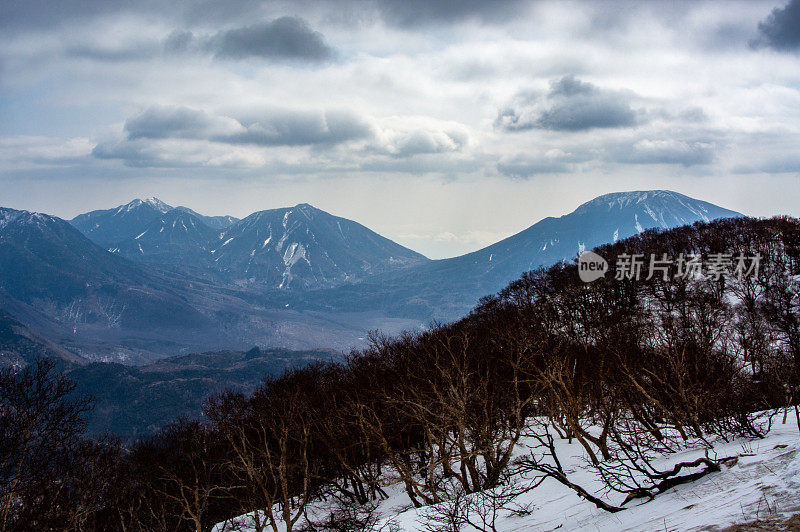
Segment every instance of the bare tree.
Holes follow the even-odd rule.
[[[39,359],[31,366],[18,373],[11,369],[0,370],[0,530],[15,530],[45,528],[59,522],[69,521],[70,502],[76,494],[70,480],[75,478],[81,464],[75,459],[86,424],[84,416],[90,409],[90,400],[86,397],[73,397],[74,384],[56,371],[54,361]]]

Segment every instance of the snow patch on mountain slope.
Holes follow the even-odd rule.
[[[0,208],[0,229],[4,229],[3,228],[19,219],[23,213],[23,211],[17,211],[12,209]]]

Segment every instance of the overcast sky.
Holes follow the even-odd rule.
[[[244,216],[254,211],[306,202],[363,224],[434,259],[472,251],[514,233],[547,216],[560,216],[599,194],[624,190],[671,189],[752,215],[800,214],[800,0],[724,2],[576,2],[451,0],[286,2],[247,0],[169,2],[93,0],[0,0],[0,205],[41,211],[65,217],[151,195],[207,214]]]

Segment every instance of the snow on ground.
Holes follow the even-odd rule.
[[[503,532],[549,530],[649,531],[656,530],[674,531],[717,530],[733,524],[776,518],[785,518],[800,512],[800,435],[792,417],[783,425],[779,416],[766,438],[760,440],[740,439],[730,442],[721,442],[713,447],[717,457],[738,456],[737,462],[692,483],[678,486],[646,502],[633,502],[624,510],[613,514],[600,510],[551,478],[535,489],[518,497],[514,502],[532,511],[524,516],[501,515],[495,523],[496,529]],[[425,509],[409,508],[409,500],[398,485],[387,491],[391,496],[379,505],[385,532],[389,531],[389,521],[393,523],[392,530],[411,531],[423,530]],[[559,440],[557,450],[571,481],[599,492],[600,485],[585,461],[583,449],[578,443]],[[702,457],[703,451],[691,450],[671,455],[664,459],[663,466]],[[620,504],[625,497],[611,494],[604,499],[613,504]],[[214,532],[232,529],[219,524]],[[322,512],[320,507],[308,513],[319,516]],[[244,526],[233,530],[250,530]]]

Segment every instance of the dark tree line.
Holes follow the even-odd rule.
[[[730,458],[709,456],[663,469],[656,466],[656,457],[734,437],[763,437],[774,417],[759,412],[793,412],[800,428],[800,221],[791,218],[731,219],[642,235],[596,249],[613,267],[605,277],[592,283],[580,282],[575,263],[528,272],[495,296],[484,298],[470,315],[454,324],[435,324],[424,332],[390,338],[374,334],[369,348],[351,353],[342,364],[316,364],[269,379],[251,396],[225,392],[206,403],[207,423],[178,421],[155,436],[127,447],[111,439],[92,441],[82,438],[87,400],[73,398],[71,385],[45,361],[21,372],[0,372],[0,461],[0,530],[207,530],[220,521],[235,530],[237,516],[253,511],[250,526],[263,530],[372,530],[376,522],[374,510],[389,486],[401,486],[414,506],[436,505],[430,520],[442,529],[492,529],[491,517],[507,509],[517,490],[533,490],[547,478],[561,483],[606,511],[621,511],[631,500],[652,498],[669,488],[719,470]],[[676,276],[673,270],[648,277],[647,263],[641,279],[614,279],[616,258],[631,253],[661,256],[761,255],[758,276]],[[558,454],[558,440],[577,442],[608,489],[601,496],[572,481]],[[317,503],[331,507],[326,517],[312,518],[307,506]],[[528,484],[512,487],[508,478],[519,471],[527,473]],[[524,441],[530,451],[514,459]]]

